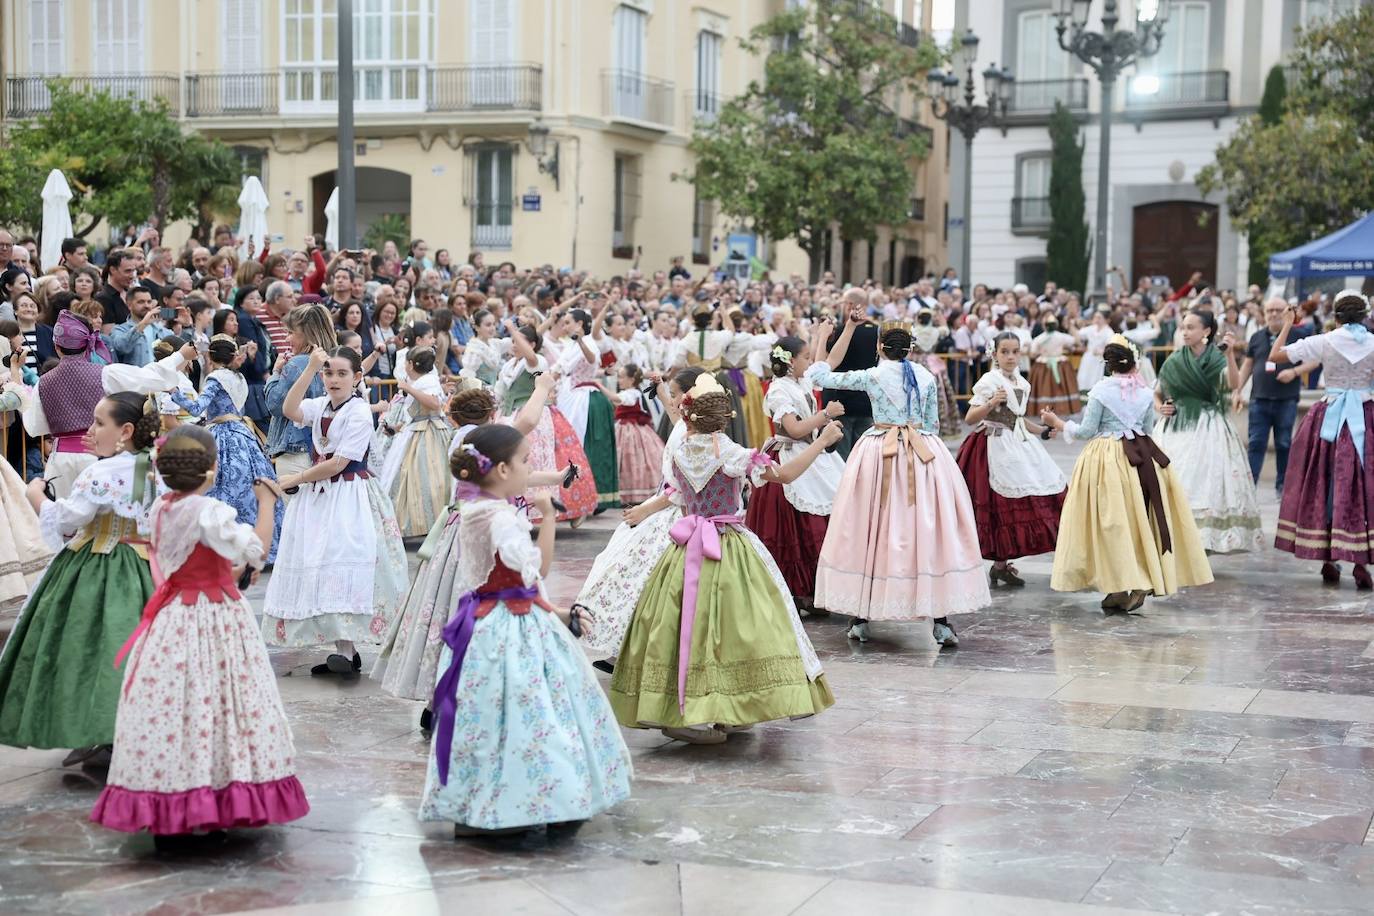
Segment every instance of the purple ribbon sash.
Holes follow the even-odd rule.
[[[450,664],[436,685],[433,704],[437,717],[435,736],[435,756],[441,784],[447,783],[457,698],[456,694],[466,653],[474,630],[477,609],[485,601],[535,600],[539,598],[538,587],[524,588],[511,588],[490,592],[471,591],[461,597],[453,616],[443,629],[441,636],[452,652]]]
[[[718,527],[743,524],[743,519],[735,515],[721,515],[709,517],[689,515],[679,520],[670,530],[671,540],[687,549],[684,571],[684,586],[680,624],[678,687],[679,711],[685,713],[685,687],[691,655],[692,636],[697,609],[697,597],[702,566],[705,559],[719,561],[722,555]]]

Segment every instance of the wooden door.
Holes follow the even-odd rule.
[[[1207,282],[1215,285],[1218,248],[1218,206],[1190,201],[1166,201],[1136,206],[1133,213],[1132,258],[1132,283],[1142,276],[1166,275],[1175,289],[1183,285],[1194,271],[1200,271]]]

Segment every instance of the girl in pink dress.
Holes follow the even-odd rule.
[[[938,391],[935,379],[926,368],[907,359],[912,337],[905,322],[888,321],[879,326],[879,364],[869,369],[841,372],[832,369],[842,361],[856,328],[865,318],[862,308],[854,310],[826,363],[824,355],[806,373],[815,387],[865,391],[871,400],[875,425],[858,440],[849,457],[835,500],[816,574],[814,605],[855,617],[848,637],[866,642],[869,637],[868,621],[933,618],[933,637],[942,646],[957,646],[958,638],[946,615],[974,611],[990,603],[971,499],[963,475],[939,436]],[[819,349],[830,336],[824,328],[814,338]]]
[[[91,821],[125,832],[151,831],[161,849],[186,843],[185,835],[221,831],[236,827],[256,827],[299,819],[310,810],[295,771],[292,737],[254,614],[237,589],[234,566],[261,567],[273,534],[276,483],[262,479],[255,482],[258,504],[256,528],[236,522],[234,507],[204,495],[216,482],[217,450],[214,437],[201,428],[183,424],[170,432],[156,453],[156,468],[172,492],[157,499],[151,511],[152,568],[157,587],[117,661],[127,660],[115,727],[115,743],[107,782],[91,814]]]

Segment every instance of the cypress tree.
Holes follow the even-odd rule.
[[[1078,126],[1068,109],[1057,101],[1048,125],[1052,146],[1051,170],[1049,187],[1050,227],[1046,249],[1047,261],[1047,278],[1067,290],[1085,291],[1087,285],[1091,240],[1085,217],[1085,198],[1082,181],[1083,144],[1078,138]]]
[[[1282,118],[1287,90],[1286,76],[1283,67],[1275,64],[1270,70],[1267,76],[1261,100],[1258,109],[1258,115],[1261,122],[1268,126],[1276,125]]]

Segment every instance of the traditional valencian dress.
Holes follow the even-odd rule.
[[[904,620],[971,612],[992,602],[978,543],[976,523],[967,485],[939,434],[937,382],[928,370],[907,360],[881,360],[875,368],[837,372],[822,362],[811,366],[806,375],[817,387],[864,391],[872,403],[874,426],[855,443],[838,490],[816,573],[815,606],[869,620]]]
[[[957,453],[957,463],[968,486],[977,522],[978,539],[984,559],[1002,562],[1055,550],[1067,481],[1039,439],[1028,432],[1024,421],[1031,386],[1016,370],[1010,377],[995,367],[980,378],[973,388],[970,408],[987,405],[997,390],[1004,390],[1008,399],[989,413],[966,438]]]
[[[765,483],[752,491],[745,523],[760,539],[781,569],[792,597],[811,601],[815,587],[815,571],[825,537],[834,498],[844,472],[845,462],[837,453],[824,452],[792,483]],[[815,432],[806,440],[795,440],[786,436],[782,418],[791,415],[802,421],[810,419],[817,411],[811,383],[784,376],[771,382],[764,402],[778,438],[770,443],[766,453],[779,464],[784,464],[806,449],[814,439]]]
[[[768,415],[765,408],[762,382],[759,375],[748,368],[750,355],[765,352],[776,343],[777,337],[771,334],[754,335],[737,331],[725,345],[722,354],[722,369],[717,379],[737,401],[746,434],[746,441],[739,444],[756,449],[761,448],[769,437]]]
[[[208,418],[208,429],[217,441],[218,465],[214,486],[205,495],[231,505],[235,509],[237,521],[250,527],[256,523],[258,504],[252,485],[256,478],[276,479],[276,474],[258,439],[241,414],[248,395],[248,384],[238,372],[223,367],[210,373],[199,397],[188,397],[179,390],[169,393],[170,399],[193,416]],[[275,507],[274,544],[269,546],[267,562],[272,563],[285,509],[280,500]]]
[[[254,615],[234,584],[233,565],[262,566],[265,552],[252,528],[236,521],[234,508],[208,496],[188,494],[160,497],[151,513],[154,571],[159,583],[119,658],[128,652],[116,723],[113,755],[107,781],[90,819],[114,830],[165,835],[289,822],[305,815],[310,809],[295,773],[292,735]]]
[[[1091,325],[1079,329],[1078,336],[1085,349],[1081,357],[1077,373],[1077,382],[1079,391],[1087,391],[1103,378],[1105,364],[1104,351],[1107,344],[1116,333],[1107,325],[1099,326]]]
[[[157,488],[149,476],[150,461],[147,452],[121,452],[93,463],[78,475],[67,497],[43,503],[38,517],[44,541],[58,553],[25,605],[0,657],[0,744],[22,747],[79,748],[113,743],[116,707],[120,689],[120,673],[112,663],[122,644],[137,625],[142,609],[154,590],[147,559],[147,516]]]
[[[1240,441],[1227,416],[1226,358],[1216,347],[1208,345],[1200,358],[1187,346],[1173,351],[1158,372],[1158,384],[1163,395],[1174,400],[1176,414],[1164,418],[1157,445],[1171,460],[1177,482],[1184,488],[1205,551],[1220,553],[1260,550],[1263,538],[1259,508],[1245,444]]]
[[[680,727],[712,724],[739,726],[815,714],[833,704],[833,698],[784,582],[772,573],[776,567],[763,544],[742,524],[740,490],[745,477],[757,486],[771,461],[761,454],[733,443],[722,433],[688,435],[670,454],[672,499],[682,506],[683,516],[669,532],[674,543],[660,559],[641,593],[620,650],[610,687],[610,701],[621,724],[628,727]]]
[[[404,538],[425,536],[448,502],[452,484],[448,461],[448,447],[453,435],[453,428],[448,422],[443,409],[431,410],[407,395],[405,410],[405,424],[394,436],[382,465],[379,484],[393,502],[397,523]],[[414,388],[443,402],[443,391],[437,372],[432,371],[412,381]]]
[[[632,506],[645,501],[656,493],[662,480],[661,470],[663,461],[664,445],[654,431],[652,418],[644,394],[635,388],[618,392],[615,410],[615,435],[621,505]]]
[[[748,446],[750,438],[744,401],[747,385],[743,370],[725,368],[724,356],[727,345],[733,342],[736,333],[726,330],[695,330],[687,334],[682,343],[687,365],[711,373],[732,400],[732,415],[725,431],[729,438],[738,444]]]
[[[531,541],[529,520],[508,502],[480,495],[460,505],[464,546],[453,588],[460,596],[454,615],[443,631],[442,674],[434,690],[435,730],[419,817],[488,830],[582,821],[628,798],[633,767],[610,708],[580,645],[541,595],[541,551]]]
[[[1280,507],[1275,547],[1303,559],[1364,564],[1374,563],[1374,474],[1371,470],[1374,450],[1374,338],[1362,325],[1345,325],[1330,332],[1287,343],[1285,350],[1294,365],[1309,360],[1322,363],[1326,395],[1307,412],[1294,436]]]
[[[597,379],[601,374],[600,363],[587,360],[579,342],[570,340],[564,344],[558,359],[557,367],[561,373],[557,408],[566,418],[582,445],[596,488],[598,510],[619,506],[619,489],[614,412],[611,404],[597,386]]]
[[[366,467],[372,431],[369,407],[359,396],[350,397],[336,408],[327,396],[301,402],[302,423],[311,425],[316,464],[336,455],[349,461],[345,468],[330,479],[304,483],[288,503],[275,568],[267,586],[262,615],[262,633],[268,645],[311,646],[342,640],[374,645],[382,642],[407,586],[407,559],[390,500]]]
[[[657,564],[672,544],[671,529],[683,517],[680,505],[671,502],[668,507],[655,513],[637,525],[619,523],[605,547],[595,559],[575,602],[587,610],[596,623],[582,641],[588,648],[603,654],[614,655],[619,649],[640,596]],[[672,477],[671,455],[676,453],[686,435],[686,426],[680,419],[673,426],[662,455],[658,476],[661,481]]]
[[[543,492],[561,499],[565,509],[558,517],[558,521],[575,521],[591,515],[597,510],[597,484],[590,472],[589,461],[577,432],[558,408],[546,404],[535,427],[526,438],[530,446],[529,461],[531,469],[537,471],[554,471],[564,468],[570,463],[577,465],[581,472],[569,488],[535,487],[530,492],[536,494]],[[547,372],[549,368],[543,357],[539,355],[535,370],[530,370],[524,359],[512,358],[503,366],[495,393],[500,404],[503,422],[511,422],[535,390],[535,373]]]
[[[1032,340],[1030,351],[1032,360],[1029,377],[1031,392],[1027,413],[1032,416],[1038,416],[1042,410],[1050,410],[1062,416],[1068,416],[1078,413],[1082,406],[1076,374],[1065,351],[1073,345],[1074,339],[1068,334],[1055,330],[1048,330]]]
[[[952,437],[958,434],[962,426],[956,398],[945,361],[935,352],[939,342],[949,334],[948,328],[917,324],[912,330],[912,355],[925,366],[936,380],[941,437]]]
[[[509,340],[498,338],[483,340],[478,337],[472,337],[465,346],[462,361],[461,376],[468,378],[476,378],[489,387],[494,387],[499,379],[502,366],[508,357],[510,346]]]
[[[9,611],[23,604],[53,557],[53,551],[41,537],[38,518],[28,500],[24,482],[8,461],[0,460],[0,517],[6,521],[0,528],[0,612]],[[19,411],[22,405],[22,395],[6,383],[6,389],[0,392],[0,412]]]
[[[480,494],[477,487],[460,480],[454,489],[452,500],[443,510],[418,551],[420,563],[400,610],[392,623],[370,677],[380,681],[383,691],[393,696],[426,701],[431,700],[438,671],[438,659],[443,645],[441,634],[461,595],[454,591],[462,551],[460,506]],[[467,424],[456,431],[448,450],[450,456],[461,446],[466,436],[479,426]]]
[[[1081,421],[1066,424],[1065,441],[1087,440],[1074,469],[1061,517],[1050,587],[1057,591],[1091,590],[1108,594],[1141,590],[1164,596],[1183,588],[1210,583],[1214,579],[1183,489],[1178,483],[1168,457],[1149,439],[1155,416],[1152,393],[1135,374],[1109,376],[1093,386]]]

